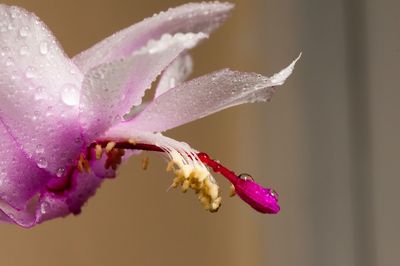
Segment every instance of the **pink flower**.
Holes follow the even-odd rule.
[[[205,208],[211,211],[217,210],[221,201],[216,183],[208,169],[219,172],[231,181],[240,197],[258,211],[270,213],[278,212],[277,194],[273,190],[262,188],[246,175],[238,176],[204,154],[198,152],[187,145],[164,136],[159,133],[229,107],[244,103],[270,100],[276,85],[281,85],[292,72],[295,62],[270,78],[251,73],[242,73],[226,69],[183,83],[191,69],[192,63],[187,51],[203,40],[224,21],[233,4],[216,2],[186,4],[144,20],[109,37],[71,59],[66,56],[55,38],[43,22],[33,14],[19,8],[0,4],[0,140],[0,220],[28,227],[58,217],[79,213],[82,206],[106,178],[114,177],[118,165],[129,156],[141,150],[150,150],[158,152],[170,160],[168,166],[175,176],[172,187],[181,185],[183,190],[194,189]],[[146,105],[141,103],[145,91],[161,73],[161,78],[157,86],[154,99]]]

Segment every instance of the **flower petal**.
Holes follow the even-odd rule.
[[[8,133],[3,125],[0,122],[0,140],[1,138],[0,147],[0,199],[14,208],[19,209],[24,209],[30,199],[40,191],[46,184],[50,177],[48,173],[38,167],[33,161],[29,160]]]
[[[129,121],[117,125],[110,129],[106,134],[114,135],[114,131],[129,130],[138,130],[158,132],[164,131],[203,117],[229,107],[245,103],[252,102],[266,101],[271,98],[275,90],[274,86],[282,85],[286,79],[292,72],[295,64],[300,56],[287,67],[270,78],[258,74],[250,73],[243,73],[225,69],[190,81],[174,88],[161,95],[152,102],[140,113]]]
[[[81,109],[80,120],[85,130],[88,134],[88,141],[93,141],[98,136],[115,123],[120,122],[123,116],[131,110],[132,105],[139,105],[145,92],[160,73],[184,51],[194,46],[201,40],[207,37],[204,33],[193,34],[188,32],[187,34],[165,35],[158,41],[150,41],[147,46],[134,53],[133,55],[115,62],[101,65],[89,71],[85,76],[82,90],[80,108]]]
[[[80,214],[81,208],[88,199],[95,194],[96,190],[100,187],[101,184],[104,179],[99,177],[93,173],[88,173],[84,172],[82,173],[77,173],[73,180],[74,184],[72,190],[64,195],[55,195],[54,193],[48,192],[44,193],[41,198],[38,206],[36,215],[37,223],[40,223],[44,221],[60,217],[63,217],[71,213],[76,214]]]
[[[77,119],[78,114],[79,92],[82,76],[77,68],[70,59],[66,57],[52,34],[43,23],[33,14],[22,9],[0,4],[0,66],[1,70],[0,77],[0,116],[8,130],[28,155],[41,167],[55,173],[59,167],[64,167],[75,155],[82,144],[74,141],[80,137],[80,129]]]
[[[210,33],[220,25],[226,18],[229,12],[233,8],[233,4],[214,2],[212,3],[191,3],[170,9],[167,11],[146,19],[125,29],[118,32],[98,43],[89,49],[79,54],[73,58],[74,61],[84,73],[98,65],[116,60],[130,55],[131,53],[145,45],[151,39],[159,39],[164,33],[174,34],[180,32],[184,33],[193,32],[201,32]]]
[[[193,68],[193,64],[192,59],[189,54],[185,54],[180,56],[165,69],[161,77],[155,92],[155,98],[159,96],[170,89],[180,84],[187,79],[187,78],[191,73]]]
[[[36,219],[38,223],[55,218],[69,215],[70,213],[79,214],[83,205],[95,194],[97,189],[101,186],[102,182],[108,178],[114,178],[116,175],[116,171],[111,168],[107,169],[105,167],[107,156],[103,155],[100,159],[96,159],[96,152],[92,150],[91,158],[93,158],[90,162],[90,173],[82,172],[76,172],[72,178],[71,188],[60,195],[49,192],[45,192],[41,197],[36,211]],[[127,151],[121,158],[122,162],[127,160],[130,156],[139,154],[137,152]]]
[[[0,220],[11,223],[15,223],[24,227],[31,227],[39,223],[52,219],[66,216],[72,213],[78,214],[81,208],[91,196],[93,196],[103,181],[107,178],[115,177],[115,170],[103,168],[107,159],[105,155],[101,159],[90,161],[90,167],[92,171],[90,173],[82,172],[84,173],[75,172],[72,177],[70,186],[65,191],[58,193],[54,193],[43,189],[36,195],[29,200],[28,204],[19,209],[15,208],[3,200],[0,200]],[[137,153],[130,152],[121,158],[124,160]],[[95,153],[93,150],[92,158],[95,158]]]
[[[51,192],[45,192],[38,198],[34,198],[26,208],[19,210],[13,208],[4,201],[0,201],[0,220],[11,223],[15,223],[23,227],[31,227],[44,221],[69,215],[70,213],[79,214],[82,206],[90,197],[94,195],[97,189],[101,184],[104,179],[101,178],[92,173],[77,173],[74,179],[74,187],[70,192],[60,195],[55,194]]]

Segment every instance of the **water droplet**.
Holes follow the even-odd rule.
[[[58,177],[62,177],[63,176],[65,172],[65,168],[63,167],[61,167],[57,169],[56,176]]]
[[[41,212],[44,214],[49,210],[50,206],[51,205],[47,202],[43,202],[40,207]]]
[[[21,17],[21,13],[19,9],[18,8],[13,6],[14,7],[11,7],[10,11],[11,15],[11,19],[12,17],[13,19]]]
[[[20,28],[19,33],[21,37],[27,37],[29,33],[30,30],[28,26],[24,26]]]
[[[1,51],[1,56],[4,56],[10,52],[10,48],[6,46],[2,48]]]
[[[37,88],[36,91],[35,95],[34,96],[35,100],[41,100],[46,98],[46,95],[44,87],[41,87],[41,86]]]
[[[17,71],[13,71],[11,74],[11,79],[14,80],[15,80],[19,79],[19,76]]]
[[[23,56],[28,54],[28,47],[24,45],[24,47],[23,45],[20,49],[20,55],[24,55]]]
[[[35,77],[35,68],[33,67],[28,67],[25,73],[26,78],[31,79]]]
[[[274,189],[270,189],[270,195],[274,197],[274,198],[278,200],[279,199],[279,195]]]
[[[121,120],[121,116],[119,115],[115,115],[114,119],[117,123],[118,122]]]
[[[36,146],[36,150],[35,150],[37,154],[40,154],[44,152],[44,148],[43,145],[39,144],[37,145]]]
[[[246,173],[241,173],[243,174],[238,175],[238,179],[239,178],[246,181],[251,180],[253,181],[254,180],[252,176],[251,175]]]
[[[14,60],[10,57],[8,57],[5,64],[7,65],[5,66],[9,66],[7,67],[14,65]]]
[[[12,31],[13,30],[17,27],[12,23],[9,23],[7,29],[8,27],[8,30]]]
[[[41,54],[43,55],[47,54],[49,49],[48,48],[48,43],[44,41],[40,43],[39,49]]]
[[[78,89],[75,85],[71,84],[65,84],[62,88],[61,96],[62,100],[65,104],[70,106],[74,106],[79,104],[79,93]]]
[[[47,160],[43,157],[39,158],[39,159],[37,164],[39,168],[45,168],[49,165],[48,164]]]

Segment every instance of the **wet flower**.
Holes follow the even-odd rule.
[[[292,72],[295,62],[270,78],[255,73],[243,73],[225,69],[184,83],[191,70],[192,62],[187,51],[203,40],[223,22],[232,8],[232,4],[215,2],[187,4],[156,15],[114,34],[71,59],[66,56],[53,35],[35,15],[20,8],[0,4],[0,140],[0,220],[28,227],[54,218],[79,213],[83,204],[92,196],[105,179],[114,177],[118,166],[128,157],[144,150],[157,152],[169,160],[167,168],[175,174],[172,187],[181,186],[182,190],[194,189],[205,209],[216,212],[221,202],[218,186],[208,169],[222,174],[233,184],[236,192],[243,200],[260,212],[275,213],[279,211],[276,191],[259,186],[249,175],[236,175],[206,154],[198,152],[186,144],[166,137],[159,133],[231,106],[249,102],[265,101],[270,99],[277,85],[281,85]],[[142,104],[142,97],[159,75],[161,75],[153,100],[147,104]]]

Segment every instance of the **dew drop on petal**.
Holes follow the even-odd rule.
[[[40,86],[40,88],[39,86],[36,90],[36,92],[34,96],[35,100],[41,100],[46,98],[45,88]]]
[[[14,60],[12,59],[14,58],[8,57],[5,64],[7,64],[5,65],[9,67],[13,65],[14,65]]]
[[[36,146],[36,150],[35,150],[37,154],[40,154],[44,152],[44,148],[43,145],[39,144],[37,145]]]
[[[63,176],[65,172],[65,168],[63,167],[61,167],[57,169],[56,176],[58,177],[62,177]]]
[[[23,56],[28,54],[28,47],[24,45],[24,47],[23,45],[20,49],[20,55],[24,55]]]
[[[48,53],[48,43],[44,41],[40,43],[39,49],[41,54],[44,55]]]
[[[26,78],[31,79],[35,77],[35,71],[34,67],[28,67],[25,73]]]
[[[19,31],[19,35],[22,37],[27,37],[29,33],[29,29],[30,30],[28,26],[25,26],[21,27]]]
[[[49,210],[50,206],[48,202],[43,202],[40,207],[40,211],[44,214]]]
[[[62,100],[65,104],[70,106],[74,106],[79,104],[79,93],[78,89],[75,85],[71,84],[66,84],[62,86],[61,95]]]
[[[47,160],[43,157],[42,157],[38,160],[37,164],[39,168],[45,168],[49,165],[48,164]]]

